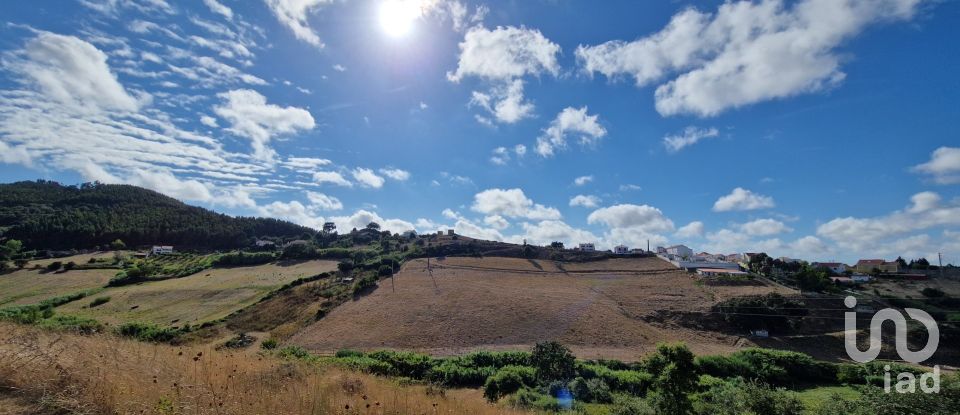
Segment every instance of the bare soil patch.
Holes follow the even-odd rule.
[[[652,350],[659,341],[684,341],[699,353],[718,353],[729,352],[746,343],[740,337],[688,329],[667,321],[649,321],[661,310],[706,312],[722,298],[744,292],[749,294],[778,291],[776,287],[710,287],[697,283],[694,275],[663,265],[668,263],[656,258],[622,259],[556,266],[548,261],[540,261],[543,272],[526,259],[506,258],[451,258],[438,262],[431,258],[432,277],[425,259],[408,262],[394,281],[384,280],[373,293],[338,307],[325,317],[293,336],[290,341],[321,353],[328,353],[344,348],[370,349],[383,348],[413,349],[438,354],[456,354],[475,349],[509,349],[526,348],[540,340],[557,340],[569,345],[582,357],[612,357],[631,360]]]

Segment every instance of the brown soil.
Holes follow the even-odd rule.
[[[781,290],[774,287],[711,287],[698,284],[695,276],[671,267],[658,258],[621,259],[580,264],[554,264],[550,261],[537,261],[543,271],[526,259],[504,258],[450,258],[442,261],[431,259],[432,275],[427,271],[427,260],[416,260],[406,264],[394,281],[382,280],[377,290],[367,296],[337,307],[326,317],[293,336],[289,341],[320,353],[328,353],[344,348],[368,349],[381,348],[414,349],[441,355],[462,353],[474,349],[520,349],[542,340],[558,340],[570,346],[581,357],[606,357],[632,360],[652,350],[658,342],[685,341],[696,353],[725,353],[750,343],[739,337],[685,328],[667,321],[650,321],[661,310],[707,312],[712,305],[730,296],[758,294]]]

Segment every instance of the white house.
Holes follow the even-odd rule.
[[[860,283],[869,282],[873,280],[873,277],[869,275],[861,274],[853,274],[852,273],[851,278],[853,282]]]
[[[270,247],[276,246],[274,245],[276,244],[272,241],[266,240],[258,240],[255,242],[255,246],[259,248]]]
[[[624,245],[619,245],[614,247],[614,253],[617,255],[626,255],[630,253],[630,251],[628,247]]]
[[[162,255],[173,254],[174,252],[173,247],[171,246],[153,246],[150,252],[151,255]]]
[[[692,249],[683,245],[676,245],[666,248],[666,253],[669,255],[674,255],[678,256],[682,258],[689,258],[693,256],[693,252]]]
[[[595,250],[595,244],[593,243],[580,243],[578,248],[582,251],[590,252],[594,252]]]

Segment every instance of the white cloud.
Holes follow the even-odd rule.
[[[307,197],[310,202],[311,207],[320,210],[324,210],[328,211],[339,210],[343,208],[343,203],[337,198],[320,193],[307,191]]]
[[[728,195],[723,196],[718,199],[713,206],[713,210],[719,212],[752,210],[770,208],[776,206],[773,198],[755,193],[749,190],[737,187]]]
[[[597,115],[587,115],[587,106],[578,109],[568,107],[561,111],[554,120],[550,123],[549,127],[543,130],[543,134],[537,139],[536,151],[540,156],[547,157],[554,155],[555,150],[565,148],[567,144],[567,135],[575,135],[582,145],[592,145],[607,134],[606,129],[599,124]]]
[[[296,157],[290,156],[281,164],[286,168],[292,170],[313,170],[323,166],[331,165],[331,161],[327,159],[307,157]]]
[[[573,246],[579,243],[593,242],[595,243],[601,240],[591,232],[573,227],[560,220],[545,220],[535,223],[522,223],[523,234],[507,238],[514,243],[520,243],[523,239],[529,243],[541,245],[547,245],[554,241],[559,241],[569,246]]]
[[[266,3],[278,20],[292,31],[296,38],[309,44],[321,48],[325,46],[319,37],[310,26],[307,21],[309,14],[317,10],[320,6],[332,3],[332,0],[266,0]]]
[[[373,170],[365,168],[358,168],[360,167],[354,169],[351,173],[354,179],[364,187],[380,189],[386,180],[382,177],[377,175]]]
[[[253,90],[239,89],[217,95],[225,101],[222,105],[214,107],[214,111],[221,117],[231,123],[229,130],[235,134],[251,139],[254,156],[261,160],[273,160],[277,154],[267,145],[274,135],[293,133],[302,130],[314,129],[315,123],[310,113],[304,109],[293,107],[282,107],[272,104],[267,104],[266,97]]]
[[[476,194],[472,210],[488,215],[501,215],[513,218],[524,218],[534,220],[545,220],[558,219],[562,216],[557,209],[537,204],[527,197],[521,189],[489,189]]]
[[[72,36],[67,36],[41,31],[37,36],[27,42],[25,48],[8,63],[14,71],[23,75],[47,97],[54,99],[64,104],[81,108],[123,111],[138,111],[150,97],[144,93],[139,99],[131,95],[119,82],[107,64],[107,55],[88,42]]]
[[[672,75],[678,75],[658,87],[655,92],[656,108],[662,115],[689,114],[712,116],[725,110],[764,101],[825,90],[837,85],[846,77],[839,67],[842,59],[836,48],[871,24],[884,21],[910,19],[921,0],[878,0],[844,1],[805,0],[793,3],[776,0],[725,2],[712,14],[689,8],[675,15],[667,26],[658,33],[630,42],[614,41],[595,46],[579,46],[576,53],[580,66],[588,73],[598,72],[608,77],[632,76],[638,86],[644,86]]]
[[[588,208],[594,208],[598,206],[601,201],[599,197],[592,195],[577,195],[570,199],[569,204],[572,207],[580,206]]]
[[[525,145],[521,144],[517,144],[514,148],[514,150],[515,154],[519,157],[524,157],[527,151],[527,149]]]
[[[384,175],[391,179],[399,181],[405,181],[409,179],[411,175],[409,172],[401,169],[393,168],[383,168],[378,171]]]
[[[258,208],[259,214],[265,216],[286,220],[316,229],[321,229],[325,220],[321,217],[317,216],[316,213],[299,201],[293,201],[287,202],[275,201]]]
[[[419,104],[420,111],[421,110],[425,110],[429,108],[429,105],[422,101]]]
[[[575,186],[583,186],[593,181],[594,180],[594,176],[590,175],[586,175],[584,176],[580,176],[576,178],[575,178],[573,182]]]
[[[499,230],[503,230],[510,226],[510,223],[503,217],[499,215],[492,215],[484,217],[484,223],[494,229]]]
[[[491,126],[494,119],[502,123],[514,123],[533,115],[534,105],[524,99],[523,92],[524,84],[522,78],[526,76],[538,76],[542,74],[559,75],[557,55],[560,51],[560,47],[546,38],[537,30],[507,26],[489,30],[479,25],[468,30],[461,44],[457,70],[447,74],[448,80],[458,83],[466,77],[472,76],[480,78],[493,84],[488,92],[474,91],[469,105],[481,107],[493,116],[493,120],[477,115],[477,121]]]
[[[642,187],[638,185],[632,184],[623,184],[619,186],[619,190],[622,192],[627,191],[638,191],[642,189]]]
[[[741,225],[741,230],[748,235],[753,236],[768,236],[792,231],[793,230],[782,222],[772,219],[758,219]]]
[[[704,233],[705,226],[703,222],[699,221],[693,221],[688,224],[677,229],[674,235],[679,238],[687,238],[702,237]]]
[[[654,207],[647,205],[621,204],[597,209],[588,216],[587,220],[589,224],[601,223],[610,228],[634,228],[649,232],[668,232],[674,230],[674,225],[672,221],[663,215],[662,211]]]
[[[937,227],[960,226],[960,202],[956,201],[943,203],[939,195],[931,192],[922,192],[911,197],[911,204],[902,210],[895,211],[887,215],[873,218],[858,218],[852,217],[836,218],[817,227],[817,235],[833,240],[842,247],[860,253],[868,253],[872,251],[879,253],[891,253],[891,243],[905,235],[915,237],[912,233]],[[935,251],[936,247],[931,247],[929,252]]]
[[[523,93],[523,80],[517,79],[498,86],[494,86],[490,91],[486,93],[474,91],[469,105],[481,107],[493,116],[498,122],[511,124],[533,116],[534,105],[524,100]],[[481,123],[485,123],[486,118],[477,118]]]
[[[371,222],[375,222],[381,225],[381,230],[386,230],[395,233],[401,233],[410,230],[415,230],[416,226],[409,222],[399,219],[384,219],[376,213],[361,209],[349,216],[333,217],[327,219],[337,224],[337,228],[345,231],[353,229],[363,229]]]
[[[331,67],[336,71],[340,72],[344,72],[348,69],[346,67],[340,64],[335,64]]]
[[[104,53],[91,44],[73,37],[38,32],[37,36],[27,41],[23,49],[6,53],[3,63],[11,75],[13,89],[0,91],[0,139],[4,160],[42,169],[74,171],[84,180],[97,180],[107,183],[128,183],[147,187],[186,201],[227,206],[256,206],[252,198],[268,190],[255,184],[267,171],[267,166],[243,155],[225,151],[217,139],[179,128],[177,123],[190,121],[172,116],[158,108],[144,105],[146,95],[134,98],[112,73]],[[97,37],[98,42],[112,45],[123,44],[122,40]]]
[[[929,161],[914,167],[913,171],[930,175],[936,183],[943,184],[955,184],[960,183],[960,148],[943,146],[937,149],[933,152]]]
[[[495,164],[500,165],[506,165],[510,161],[511,157],[509,151],[506,147],[496,147],[492,152],[492,156],[490,157],[490,161]]]
[[[217,0],[203,0],[203,3],[213,12],[221,15],[228,19],[233,19],[233,11],[228,7],[224,5]]]
[[[343,177],[340,173],[331,171],[319,171],[314,173],[312,177],[314,182],[321,185],[327,183],[333,184],[346,187],[351,187],[353,184]]]
[[[498,27],[492,30],[478,26],[470,29],[459,46],[461,51],[456,72],[447,73],[448,80],[459,83],[464,77],[471,76],[500,81],[518,78],[528,75],[538,75],[544,73],[555,75],[559,74],[559,66],[556,55],[560,52],[560,47],[543,36],[538,30],[513,27]]]
[[[206,115],[202,115],[200,119],[201,124],[202,124],[211,128],[215,128],[219,127],[219,126],[215,118]]]
[[[686,147],[694,145],[702,139],[716,137],[719,135],[719,131],[715,128],[704,129],[691,126],[684,129],[680,134],[664,136],[663,143],[668,152],[675,153]]]

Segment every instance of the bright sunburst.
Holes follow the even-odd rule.
[[[422,9],[420,0],[385,0],[380,7],[380,12],[379,16],[382,29],[390,36],[398,37],[405,35],[411,31],[416,20],[421,17]]]

